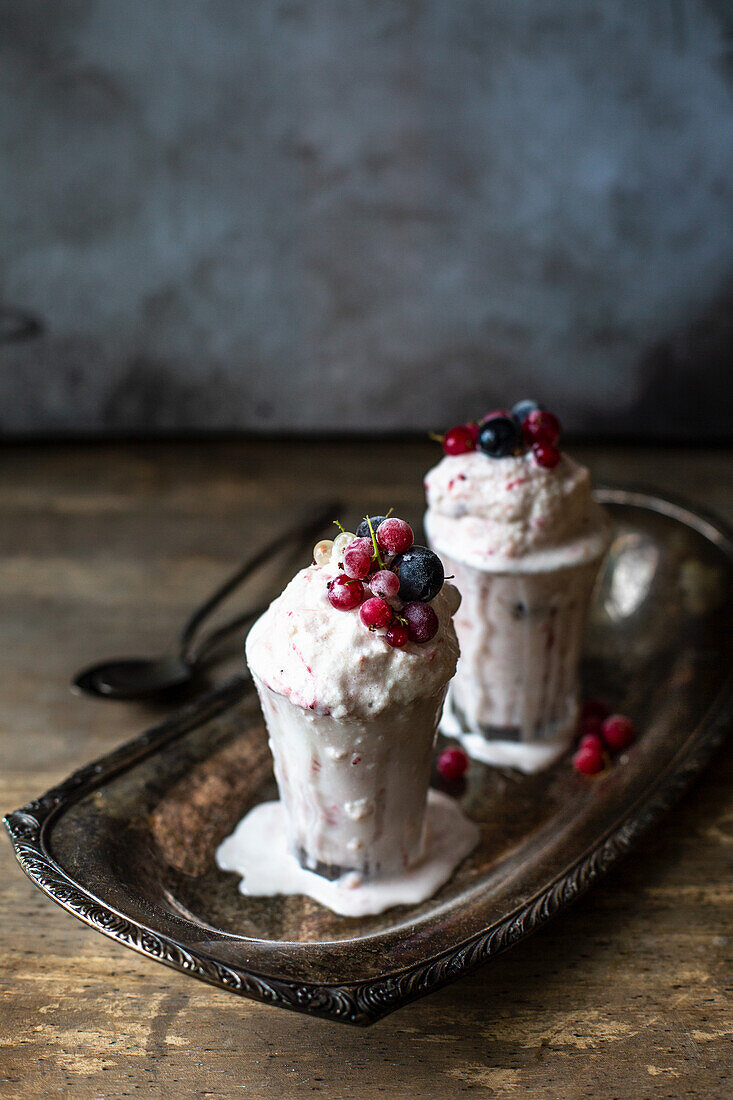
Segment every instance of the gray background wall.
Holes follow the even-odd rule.
[[[0,429],[4,434],[208,429],[307,430],[415,430],[442,425],[525,395],[540,395],[575,431],[703,438],[731,434],[733,387],[728,369],[733,297],[733,6],[724,0],[562,0],[282,0],[67,0],[63,3],[1,3],[0,66]]]

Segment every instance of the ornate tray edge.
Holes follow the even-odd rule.
[[[367,1026],[385,1015],[475,969],[535,931],[586,890],[635,844],[636,840],[668,810],[706,764],[727,733],[731,719],[731,680],[713,713],[707,717],[660,778],[651,794],[600,842],[522,906],[497,923],[447,951],[401,971],[359,983],[335,985],[290,982],[219,962],[124,916],[75,883],[51,857],[44,838],[53,819],[94,788],[183,733],[203,717],[212,717],[240,699],[251,686],[247,677],[236,677],[189,705],[181,712],[103,757],[79,769],[59,785],[3,818],[18,862],[30,879],[55,902],[92,928],[147,957],[242,996],[296,1011],[359,1026]],[[603,488],[598,495],[607,502],[634,504],[672,515],[688,524],[695,519],[714,531],[715,541],[733,562],[733,539],[723,524],[709,513],[702,515],[684,502],[632,490]]]

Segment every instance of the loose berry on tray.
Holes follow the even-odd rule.
[[[414,544],[414,535],[410,526],[406,521],[396,518],[388,518],[381,523],[376,535],[379,548],[389,553],[399,553],[408,550]]]
[[[356,536],[360,538],[371,538],[370,528],[366,518],[357,526]],[[371,516],[370,518],[372,526],[375,532],[381,524],[388,517],[382,516]]]
[[[402,623],[398,621],[394,621],[389,627],[384,637],[388,644],[394,648],[402,648],[409,640],[408,628]]]
[[[395,598],[398,594],[400,586],[400,581],[396,574],[390,570],[380,570],[372,575],[368,581],[369,586],[373,594],[387,600]]]
[[[350,546],[345,549],[343,561],[344,571],[348,577],[360,579],[365,578],[369,573],[371,568],[372,562],[371,554],[359,545],[360,540],[356,540]]]
[[[591,746],[601,752],[603,751],[603,742],[599,732],[587,732],[580,737],[579,748],[584,748],[588,746]]]
[[[335,609],[346,611],[351,611],[361,604],[365,595],[364,585],[358,580],[351,579],[345,575],[339,575],[328,585],[328,600]]]
[[[631,720],[626,716],[615,714],[605,719],[601,726],[601,735],[605,743],[612,751],[617,752],[629,747],[635,739],[635,732]]]
[[[443,438],[442,442],[444,453],[448,455],[458,455],[475,450],[477,439],[477,433],[472,426],[466,425],[459,425],[448,430]]]
[[[313,553],[314,563],[320,566],[330,563],[333,549],[333,540],[325,539],[320,541],[315,545]]]
[[[419,644],[425,643],[431,640],[438,631],[439,623],[438,616],[434,610],[428,603],[417,601],[405,604],[401,614],[406,620],[410,640]]]
[[[443,750],[439,755],[437,761],[437,769],[442,778],[449,782],[455,782],[464,776],[468,768],[469,763],[467,755],[461,748],[454,747],[450,747]]]
[[[600,737],[602,719],[595,717],[588,717],[580,721],[578,729],[579,734],[583,737],[587,735],[592,735]]]
[[[501,415],[493,417],[483,423],[479,433],[479,449],[490,457],[495,458],[505,457],[517,453],[523,446],[521,432],[513,417]]]
[[[590,776],[597,774],[603,770],[604,766],[604,759],[602,749],[592,744],[587,744],[580,747],[573,757],[573,765],[578,772],[583,775]]]
[[[445,578],[443,565],[438,556],[426,547],[414,544],[409,550],[397,556],[391,564],[400,581],[399,597],[407,602],[416,600],[426,602],[431,600],[440,592]]]
[[[594,698],[589,698],[584,700],[581,705],[579,718],[581,726],[587,720],[596,718],[599,722],[609,715],[609,707],[601,700]]]
[[[522,431],[524,438],[528,445],[537,444],[557,444],[561,433],[561,426],[559,420],[551,412],[537,408],[528,414],[522,423]]]
[[[550,469],[555,468],[559,463],[561,459],[561,452],[554,444],[546,443],[537,443],[533,445],[532,450],[535,460],[539,466]]]
[[[379,597],[371,597],[362,604],[360,610],[360,617],[365,626],[372,630],[384,628],[389,626],[393,617],[393,611],[390,605],[384,600]]]

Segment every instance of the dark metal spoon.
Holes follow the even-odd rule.
[[[339,511],[339,502],[331,502],[311,518],[298,523],[277,536],[244,562],[188,619],[181,632],[177,651],[157,658],[118,658],[95,664],[79,672],[72,681],[72,690],[108,699],[125,700],[148,697],[181,688],[190,682],[208,654],[212,652],[224,638],[252,622],[268,604],[251,609],[218,627],[196,645],[196,636],[202,624],[232,591],[275,554],[292,544],[297,546],[314,537]]]

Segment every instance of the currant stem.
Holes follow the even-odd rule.
[[[386,568],[380,554],[378,545],[370,516],[365,517],[370,531],[374,552],[374,556],[381,570]]]

